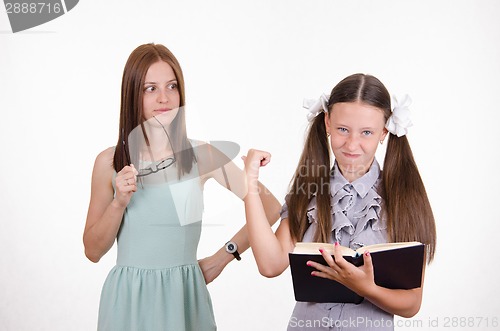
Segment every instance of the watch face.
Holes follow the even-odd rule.
[[[231,242],[230,242],[226,244],[226,248],[229,253],[234,253],[237,249],[235,244]]]

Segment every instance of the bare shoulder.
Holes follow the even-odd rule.
[[[94,166],[93,175],[99,177],[103,176],[111,178],[112,174],[114,170],[113,166],[113,162],[115,147],[110,147],[99,153],[96,158]]]
[[[197,164],[199,165],[205,163],[210,152],[210,148],[211,146],[206,142],[201,140],[189,139],[191,146],[195,152],[196,160]]]
[[[193,148],[194,148],[198,163],[218,163],[222,162],[226,163],[236,156],[239,151],[239,146],[234,143],[226,141],[212,141],[208,142],[199,140],[190,139]]]
[[[204,152],[209,144],[206,141],[194,139],[189,139],[190,144],[191,142],[191,147],[195,150],[195,154],[205,153]]]
[[[189,141],[191,144],[193,148],[201,146],[207,144],[207,142],[201,140],[193,139],[189,139]]]
[[[205,173],[207,172],[203,170],[208,167],[206,167],[207,159],[209,159],[209,147],[210,147],[208,143],[204,141],[190,138],[189,141],[194,151],[196,159],[196,166],[198,167],[198,171],[203,183],[212,175]]]

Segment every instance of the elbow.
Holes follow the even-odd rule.
[[[410,310],[399,315],[400,316],[404,318],[411,318],[413,317],[418,313],[419,309],[414,309],[416,310]]]
[[[277,256],[272,257],[268,255],[268,251],[264,255],[256,254],[259,253],[254,250],[254,255],[257,266],[260,274],[267,278],[272,278],[276,277],[280,275],[287,269],[288,265],[288,257],[286,254],[286,258],[281,258]]]
[[[279,270],[276,268],[271,267],[267,266],[268,267],[260,266],[259,267],[259,273],[263,276],[267,278],[273,278],[279,276],[283,271],[284,270]]]
[[[403,311],[399,314],[398,315],[404,318],[411,318],[415,316],[419,311],[421,306],[421,300],[410,307]]]
[[[263,270],[259,269],[260,274],[265,277],[268,278],[273,278],[279,275],[280,274],[269,270]]]
[[[99,261],[101,257],[96,254],[91,252],[87,249],[85,249],[85,255],[87,258],[89,260],[94,263],[100,262]]]
[[[102,246],[102,243],[98,240],[90,235],[86,233],[84,233],[83,239],[84,253],[88,260],[89,260],[94,263],[95,263],[99,262],[101,258],[105,255],[109,248]]]
[[[83,242],[84,246],[84,252],[87,259],[94,263],[100,262],[99,261],[102,256],[96,249],[91,249],[91,247],[94,247],[88,242],[84,236]]]

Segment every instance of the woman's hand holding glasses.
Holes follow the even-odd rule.
[[[138,172],[132,163],[130,166],[125,166],[122,170],[117,173],[115,180],[116,191],[115,200],[123,207],[127,206],[133,194],[137,189],[137,178]]]

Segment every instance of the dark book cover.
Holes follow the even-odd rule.
[[[326,262],[320,254],[311,254],[289,253],[290,265],[296,301],[321,303],[328,302],[354,303],[358,304],[363,301],[362,297],[338,282],[310,275],[315,269],[306,265],[307,261],[314,261],[326,265]],[[380,286],[392,289],[410,289],[420,287],[424,260],[424,253],[425,247],[422,243],[418,245],[374,252],[370,252],[374,267],[375,283]],[[356,256],[344,256],[345,259],[356,266],[363,266],[363,255]]]

